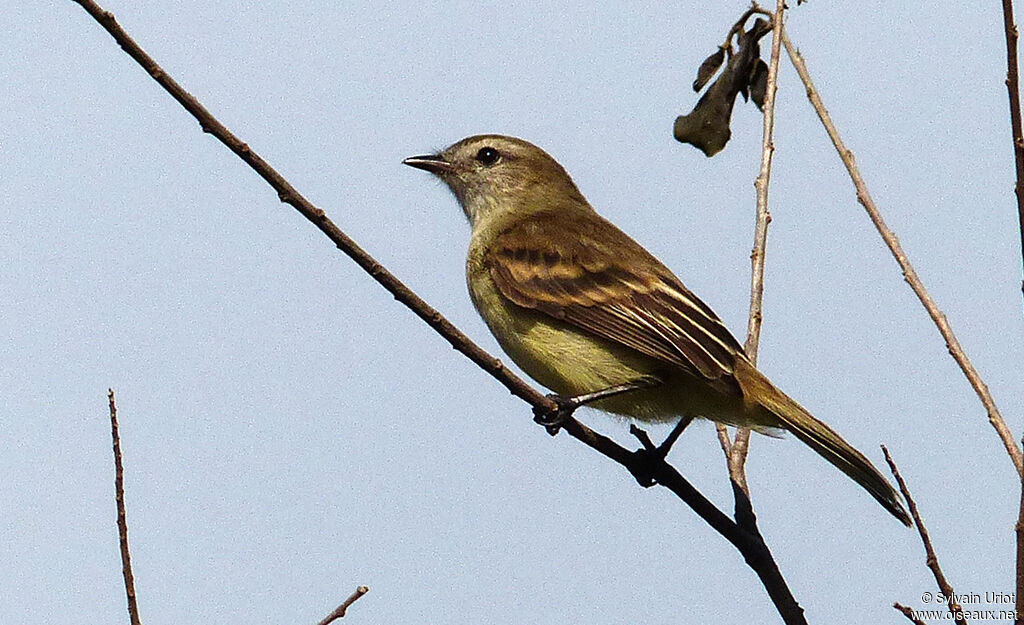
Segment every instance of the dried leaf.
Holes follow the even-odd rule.
[[[677,117],[672,131],[678,141],[693,145],[710,157],[722,150],[731,137],[730,120],[736,98],[741,92],[747,96],[754,66],[760,60],[758,41],[772,29],[766,20],[758,19],[750,29],[740,34],[735,52],[727,57],[725,66],[707,88],[690,113]]]
[[[768,66],[762,59],[758,59],[752,68],[750,82],[750,92],[751,98],[757,107],[763,111],[765,101],[768,75]]]
[[[717,51],[706,58],[699,67],[696,78],[692,85],[694,92],[699,92],[723,64],[725,57],[725,49],[720,47]]]

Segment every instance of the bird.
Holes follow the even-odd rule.
[[[905,526],[911,524],[898,493],[868,458],[773,384],[754,365],[720,318],[656,257],[592,208],[564,168],[542,149],[522,139],[494,134],[469,136],[436,153],[410,157],[402,163],[435,174],[453,193],[471,225],[465,277],[473,304],[503,350],[530,377],[563,398],[590,396],[589,406],[641,422],[667,422],[701,418],[770,435],[789,432],[860,485]]]

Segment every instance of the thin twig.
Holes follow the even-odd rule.
[[[762,153],[760,171],[754,183],[756,192],[757,214],[754,242],[751,254],[751,282],[747,337],[744,348],[748,358],[756,366],[762,322],[765,257],[768,227],[771,221],[769,206],[769,187],[774,149],[773,137],[779,61],[781,48],[781,36],[785,5],[784,0],[778,0],[777,4],[776,15],[773,19],[773,38],[766,85],[763,120]]]
[[[772,47],[768,68],[763,116],[762,151],[760,171],[754,183],[756,194],[756,221],[753,246],[751,254],[751,282],[747,337],[745,343],[745,351],[748,358],[756,366],[763,315],[764,274],[768,227],[771,221],[769,206],[769,188],[773,155],[775,150],[773,136],[782,28],[786,6],[784,0],[777,0],[776,11],[772,17],[773,31]],[[745,468],[751,433],[750,428],[742,427],[737,430],[727,454],[727,460],[730,476],[749,498],[750,494]],[[759,9],[755,3],[750,10]]]
[[[927,625],[925,622],[917,618],[913,609],[897,602],[893,602],[893,607],[899,611],[909,620],[916,625]]]
[[[902,270],[904,278],[923,305],[945,340],[948,351],[957,363],[980,399],[987,412],[989,421],[1002,441],[1019,475],[1024,477],[1024,457],[1014,437],[1000,413],[986,385],[963,350],[945,316],[935,303],[910,263],[896,236],[886,225],[868,190],[854,159],[853,153],[846,148],[810,77],[801,54],[794,48],[784,31],[782,41],[797,72],[806,87],[807,95],[846,167],[856,189],[858,202],[863,206]]]
[[[1018,518],[1015,527],[1016,549],[1016,568],[1015,575],[1016,579],[1015,606],[1016,615],[1015,622],[1016,625],[1024,625],[1024,479],[1021,482],[1021,494],[1019,506]]]
[[[325,214],[302,196],[275,170],[210,114],[194,97],[189,94],[128,36],[112,16],[91,0],[75,0],[177,101],[198,120],[203,131],[215,136],[274,188],[282,201],[294,207],[401,303],[410,309],[456,349],[501,383],[514,395],[536,408],[551,411],[558,410],[556,403],[538,392],[477,345],[388,271],[338,228]],[[641,457],[570,417],[561,426],[573,437],[622,465],[635,475],[645,472],[674,493],[714,529],[733,544],[758,576],[786,625],[806,625],[802,610],[790,591],[761,535],[741,527],[711,503],[671,466],[662,460],[651,462],[649,457]]]
[[[340,605],[326,617],[317,624],[320,625],[328,625],[334,621],[345,616],[347,609],[356,601],[368,592],[369,588],[365,585],[361,585]]]
[[[752,2],[750,7],[746,10],[730,29],[724,42],[720,47],[731,52],[732,40],[734,36],[741,34],[747,21],[752,15],[757,14],[763,15],[771,19],[773,14],[759,6],[756,2]]]
[[[123,483],[123,467],[114,391],[108,388],[108,402],[111,425],[112,441],[115,469],[115,494],[117,513],[117,522],[123,575],[128,609],[131,625],[141,625],[134,583],[129,546]]]
[[[1017,46],[1018,38],[1018,30],[1014,20],[1013,5],[1012,0],[1002,0],[1002,7],[1007,59],[1007,76],[1005,82],[1008,90],[1011,127],[1015,160],[1016,178],[1015,191],[1018,213],[1021,242],[1022,256],[1024,256],[1024,133],[1022,127]],[[1022,292],[1024,292],[1024,282],[1022,282]]]
[[[883,444],[881,448],[886,460],[903,496],[907,503],[912,517],[926,551],[926,564],[932,572],[941,592],[946,599],[949,610],[957,625],[965,625],[962,608],[956,600],[953,588],[943,573],[940,566],[927,530],[920,516],[915,502],[911,495],[907,486],[887,448]]]

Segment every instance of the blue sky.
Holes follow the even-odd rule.
[[[734,550],[666,491],[640,489],[625,471],[562,434],[552,439],[530,421],[530,411],[402,308],[187,115],[74,3],[23,3],[1,24],[0,77],[5,103],[0,109],[0,318],[6,333],[0,351],[0,449],[0,622],[124,623],[105,394],[112,386],[118,395],[136,578],[145,622],[315,623],[361,583],[371,588],[345,619],[357,623],[745,623],[777,620],[762,587]],[[747,4],[741,2],[518,4],[139,2],[104,4],[159,63],[371,253],[488,350],[500,353],[465,293],[462,267],[469,229],[448,190],[400,161],[483,131],[517,135],[542,146],[563,164],[595,207],[657,254],[741,336],[745,328],[761,124],[753,105],[737,105],[731,144],[713,160],[671,138],[672,121],[694,105],[693,74]],[[1018,482],[981,406],[863,212],[793,70],[782,61],[760,366],[774,381],[881,465],[880,442],[888,445],[910,483],[957,592],[1011,592]],[[1019,437],[1024,394],[1020,255],[1004,80],[1005,60],[998,6],[945,14],[910,4],[811,2],[791,10],[787,25],[881,208]],[[748,467],[762,530],[809,621],[903,622],[892,601],[923,608],[922,593],[935,590],[919,542],[850,481],[794,439],[754,438]],[[690,428],[672,454],[673,463],[720,507],[732,506],[723,459],[709,423]],[[625,423],[587,411],[585,422],[629,444]]]

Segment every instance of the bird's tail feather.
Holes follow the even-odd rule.
[[[752,399],[780,421],[777,426],[789,431],[816,452],[859,484],[904,525],[911,526],[910,520],[899,495],[886,479],[863,454],[850,445],[836,432],[827,425],[814,417],[800,405],[777,388],[750,364],[743,361],[736,372],[745,397]]]

